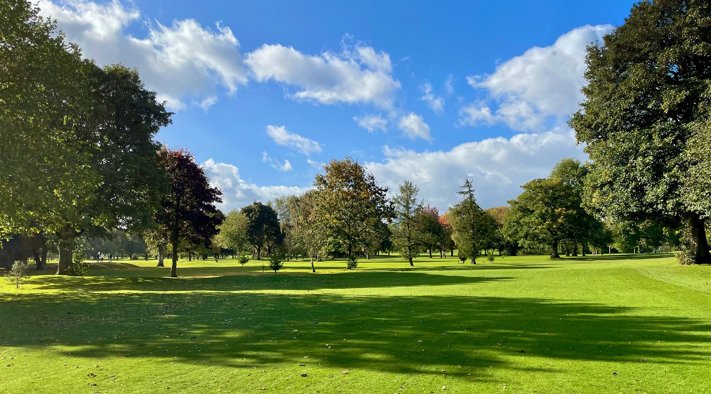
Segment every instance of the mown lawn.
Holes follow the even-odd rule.
[[[346,271],[344,261],[318,263],[318,273],[312,274],[307,262],[290,262],[277,274],[262,269],[262,262],[251,261],[243,268],[233,261],[209,262],[180,262],[178,279],[167,278],[168,270],[150,267],[156,262],[115,263],[92,267],[91,276],[82,278],[35,275],[17,291],[9,281],[0,281],[0,393],[164,392],[415,392],[711,392],[711,267],[682,267],[669,257],[647,256],[615,256],[552,261],[544,257],[506,257],[472,266],[459,264],[453,259],[418,259],[413,269],[397,258],[363,260],[356,271]]]

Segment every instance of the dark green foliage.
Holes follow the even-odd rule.
[[[280,251],[274,251],[270,254],[269,259],[269,263],[270,269],[272,269],[275,273],[280,270],[283,266],[283,253]]]
[[[698,263],[711,263],[704,225],[707,203],[704,173],[708,172],[710,158],[702,152],[708,149],[707,139],[711,95],[708,87],[711,80],[711,3],[704,0],[659,0],[652,2],[643,1],[635,5],[625,23],[606,37],[602,46],[592,46],[588,49],[586,78],[589,82],[583,89],[586,99],[581,110],[572,116],[571,123],[592,161],[585,187],[587,204],[597,209],[608,219],[637,221],[649,218],[660,221],[673,222],[683,219],[692,230],[690,243]]]
[[[455,242],[459,251],[460,260],[470,258],[472,264],[476,264],[475,260],[485,243],[489,229],[484,213],[476,201],[472,182],[467,179],[459,192],[463,199],[451,209],[450,213],[453,230],[452,238]]]
[[[418,218],[418,214],[422,209],[422,205],[417,200],[417,196],[419,188],[410,181],[405,181],[399,188],[399,193],[394,196],[393,201],[395,216],[392,227],[393,239],[393,243],[400,255],[408,261],[410,266],[414,266],[413,260],[420,252],[423,242],[421,225],[423,222]]]
[[[256,250],[257,259],[261,259],[261,252],[265,249],[269,255],[272,248],[281,247],[283,243],[284,239],[279,220],[276,212],[271,206],[263,204],[258,201],[241,209],[241,213],[247,217],[247,237],[249,241]]]

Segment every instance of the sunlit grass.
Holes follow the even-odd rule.
[[[311,273],[309,261],[288,262],[278,274],[269,271],[267,262],[253,261],[242,267],[235,261],[179,261],[178,279],[168,278],[168,268],[155,268],[155,261],[126,261],[93,265],[90,276],[81,278],[34,275],[17,291],[9,281],[0,282],[0,392],[221,392],[501,392],[702,392],[711,386],[711,267],[679,267],[670,256],[623,256],[553,260],[531,256],[497,258],[493,263],[459,264],[456,258],[416,259],[414,269],[395,256],[361,261],[355,272],[346,270],[344,261],[317,262],[317,274]]]

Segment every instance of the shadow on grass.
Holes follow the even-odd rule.
[[[196,292],[175,294],[146,293],[138,294],[112,294],[88,293],[22,296],[1,296],[0,316],[12,316],[0,320],[0,346],[35,348],[62,345],[61,352],[72,357],[99,359],[113,357],[156,358],[198,365],[216,365],[239,368],[265,367],[271,365],[318,365],[344,369],[350,368],[408,374],[444,374],[467,379],[485,380],[484,367],[515,369],[526,368],[516,362],[518,357],[545,357],[550,359],[700,364],[708,363],[711,325],[693,319],[658,316],[633,316],[628,308],[530,298],[436,296],[342,297],[331,295],[310,295],[243,293]]]
[[[673,257],[674,255],[670,253],[651,253],[647,254],[618,254],[596,255],[581,256],[573,257],[567,256],[561,257],[558,261],[564,262],[565,261],[584,261],[588,262],[595,261],[605,261],[628,260],[640,260],[657,259]]]
[[[409,286],[431,286],[473,284],[511,279],[507,277],[478,277],[430,274],[413,272],[407,274],[384,271],[364,271],[314,275],[295,272],[281,273],[266,272],[262,274],[236,273],[228,269],[216,267],[196,267],[192,273],[190,268],[181,269],[185,277],[176,278],[162,277],[140,277],[112,276],[92,276],[71,278],[43,277],[35,284],[41,290],[73,290],[78,289],[91,292],[132,290],[137,291],[234,291],[342,289],[355,288],[385,288]],[[142,269],[137,269],[134,273],[141,273]],[[198,277],[191,277],[187,275],[198,275]]]

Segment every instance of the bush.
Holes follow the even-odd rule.
[[[75,259],[73,259],[71,264],[68,268],[67,270],[67,274],[71,276],[84,276],[88,274],[89,269],[87,264],[81,262],[81,260]]]
[[[681,265],[691,265],[695,263],[695,256],[693,252],[687,249],[688,250],[683,250],[675,252],[675,256]]]
[[[357,259],[349,259],[347,262],[347,269],[354,269],[357,267],[358,263],[357,264]]]
[[[251,259],[248,256],[244,255],[242,256],[240,256],[238,260],[240,264],[240,265],[244,265]]]
[[[464,264],[466,261],[467,257],[468,256],[461,251],[458,251],[457,254],[458,260],[459,258],[460,263]]]
[[[487,254],[487,260],[490,262],[494,262],[495,259],[494,254],[495,253],[491,252]]]
[[[270,267],[275,273],[283,267],[283,262],[282,257],[281,255],[277,253],[273,253],[270,257],[269,262]]]
[[[16,261],[12,266],[7,275],[9,280],[15,282],[17,288],[19,289],[21,280],[29,276],[29,269],[28,264],[24,261]]]

